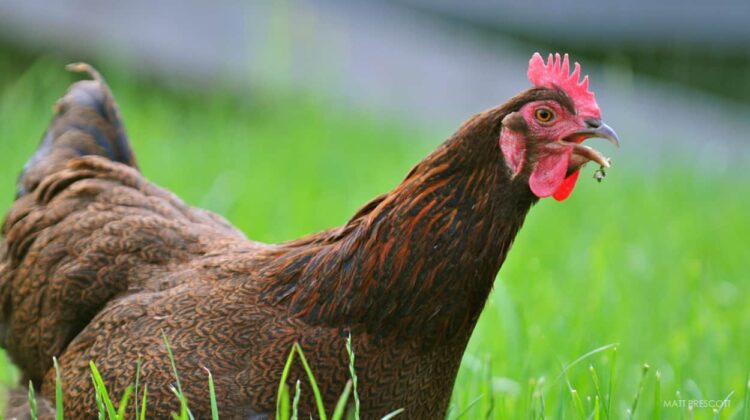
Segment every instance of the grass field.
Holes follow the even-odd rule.
[[[598,397],[600,418],[626,418],[635,405],[635,418],[750,418],[746,405],[750,364],[750,278],[747,271],[750,203],[750,184],[745,181],[748,167],[696,174],[687,162],[665,161],[657,168],[640,168],[636,162],[618,162],[601,185],[589,179],[593,169],[588,167],[572,197],[563,204],[545,199],[532,210],[495,284],[495,289],[475,331],[455,387],[452,416],[466,418],[533,418],[542,411],[547,418],[593,418]],[[281,241],[344,222],[364,201],[395,186],[410,168],[449,133],[346,108],[316,95],[291,92],[249,92],[242,102],[220,92],[213,94],[178,93],[127,77],[127,71],[105,68],[145,176],[191,203],[224,214],[250,237],[262,241]],[[51,115],[51,106],[73,79],[56,59],[41,59],[29,67],[0,64],[0,208],[4,212],[12,202],[16,174],[33,151]],[[11,386],[18,375],[0,353],[0,382]],[[687,408],[690,399],[712,407]],[[726,398],[728,402],[720,413],[713,407]]]

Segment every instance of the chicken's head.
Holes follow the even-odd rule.
[[[593,160],[603,167],[609,167],[609,160],[596,150],[582,144],[584,140],[594,137],[604,138],[619,146],[619,141],[615,132],[601,120],[601,114],[593,93],[588,90],[588,75],[580,81],[580,66],[576,62],[571,74],[568,55],[550,54],[546,63],[539,54],[535,53],[529,62],[528,77],[538,98],[525,103],[517,110],[508,114],[503,118],[500,136],[500,146],[512,178],[520,176],[527,177],[530,190],[539,198],[551,196],[560,201],[568,197],[575,185],[582,165]]]

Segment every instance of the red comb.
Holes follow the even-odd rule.
[[[574,70],[569,75],[570,67],[568,54],[565,54],[562,59],[559,53],[553,55],[549,54],[546,65],[541,55],[537,52],[532,57],[529,62],[528,77],[532,84],[539,87],[562,89],[573,101],[576,107],[577,113],[597,118],[600,118],[600,110],[595,99],[594,93],[588,90],[588,75],[584,76],[583,80],[579,82],[580,74],[580,66],[578,62],[574,63]]]

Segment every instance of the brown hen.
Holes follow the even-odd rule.
[[[182,385],[196,419],[209,417],[206,367],[214,374],[221,418],[272,418],[282,368],[293,343],[300,342],[318,381],[329,411],[349,378],[346,336],[353,336],[363,418],[376,418],[403,407],[406,418],[429,419],[444,417],[462,355],[497,273],[529,208],[541,197],[556,194],[571,183],[581,165],[590,159],[606,163],[598,153],[578,143],[591,136],[616,137],[592,110],[595,103],[570,84],[534,81],[535,86],[497,107],[473,116],[450,138],[412,169],[400,185],[366,204],[345,225],[286,243],[271,245],[251,241],[218,215],[187,206],[171,193],[150,183],[140,174],[111,93],[99,75],[85,64],[73,67],[90,73],[94,80],[76,82],[57,105],[56,114],[39,147],[19,178],[17,199],[5,218],[0,255],[0,340],[11,356],[44,399],[55,399],[53,356],[60,360],[66,417],[94,419],[97,407],[88,364],[95,362],[111,392],[118,396],[134,380],[137,361],[142,359],[141,383],[149,385],[148,412],[152,418],[165,418],[180,406],[169,387],[174,381],[162,336],[162,330],[172,347]],[[302,412],[315,414],[311,392],[303,388]],[[296,365],[288,383],[305,377]],[[561,176],[554,168],[558,154],[565,164]],[[540,108],[559,119],[550,125]]]

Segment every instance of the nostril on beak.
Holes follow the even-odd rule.
[[[587,119],[585,122],[589,128],[598,128],[602,125],[602,121],[599,119]]]

